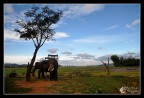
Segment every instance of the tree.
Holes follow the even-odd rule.
[[[127,58],[125,58],[121,57],[123,56],[119,57],[116,55],[112,55],[111,58],[114,63],[115,66],[139,66],[140,62],[140,59],[138,59],[131,57],[131,56]]]
[[[125,59],[121,56],[120,58],[119,56],[119,66],[123,66],[124,62]]]
[[[104,65],[106,68],[108,73],[108,77],[110,77],[109,64],[109,56],[108,58],[108,63],[107,64],[102,61],[101,61]]]
[[[63,13],[61,10],[56,11],[52,10],[47,6],[45,6],[40,8],[38,7],[33,7],[29,10],[28,10],[24,13],[27,19],[24,21],[25,20],[20,20],[16,22],[16,23],[22,28],[13,30],[17,32],[20,34],[20,38],[22,38],[26,40],[32,40],[34,44],[35,48],[35,50],[33,54],[33,56],[30,63],[27,68],[26,79],[26,81],[30,81],[30,73],[32,68],[35,61],[36,56],[39,49],[44,44],[46,40],[54,40],[53,35],[55,34],[54,29],[53,30],[50,26],[53,24],[56,24],[60,19],[62,17]]]
[[[117,55],[113,55],[112,54],[111,59],[114,63],[115,66],[119,66],[119,57]]]

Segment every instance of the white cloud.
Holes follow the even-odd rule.
[[[15,25],[15,27],[19,27],[16,23],[17,20],[26,20],[26,18],[24,14],[25,10],[22,11],[18,13],[13,12],[12,14],[4,14],[4,24],[8,25],[10,26],[8,27],[13,29],[14,28],[10,25]]]
[[[98,57],[97,58],[96,60],[103,61],[108,61],[108,57],[111,62],[113,60],[110,59],[112,55],[117,55],[118,57],[122,57],[121,56],[125,58],[130,57],[130,55],[130,54],[126,53],[122,53],[124,54],[110,54]],[[140,58],[140,53],[133,53],[135,54],[131,54],[132,57],[136,58]]]
[[[127,28],[131,28],[135,26],[140,24],[140,19],[138,19],[134,20],[131,24],[126,24],[126,26]]]
[[[103,35],[101,36],[94,36],[90,37],[92,36],[89,37],[78,39],[73,40],[73,42],[78,43],[97,43],[101,44],[106,43],[119,41],[123,41],[124,40],[124,36],[123,39],[121,36],[117,35]]]
[[[6,41],[9,40],[14,42],[30,42],[30,41],[27,41],[25,39],[21,39],[20,36],[18,32],[15,32],[9,29],[4,29],[4,41]],[[32,41],[31,41],[32,42]]]
[[[94,56],[87,53],[82,53],[78,54],[65,56],[60,56],[59,59],[59,64],[63,66],[73,66],[71,65],[80,66],[93,65],[97,65],[102,63],[98,61],[96,61]]]
[[[131,52],[127,52],[129,53],[125,53],[117,56],[123,56],[124,58],[131,57],[129,56],[136,58],[140,58],[140,53]]]
[[[7,39],[14,40],[20,40],[18,33],[12,31],[7,29],[4,29],[4,40],[9,40]]]
[[[13,24],[13,26],[18,18],[16,15],[4,15],[4,24]]]
[[[117,25],[112,25],[114,26],[111,26],[105,29],[110,30],[117,28]]]
[[[53,24],[51,27],[55,28],[60,26],[64,24],[65,25],[66,23],[64,21],[66,18],[71,17],[79,16],[88,15],[96,11],[102,10],[104,8],[104,4],[52,4],[51,8],[52,7],[54,9],[62,9],[64,11],[64,15],[63,16],[57,24]],[[18,13],[15,13],[12,5],[10,4],[4,4],[4,12],[9,14],[10,15],[6,15],[5,13],[4,17],[4,24],[10,24],[14,26],[14,25],[16,26],[15,24],[16,20],[22,19],[22,17],[25,21],[24,15],[23,13],[27,10],[24,10]],[[59,38],[59,35],[57,35],[55,36]],[[67,37],[69,36],[67,35],[63,36],[65,35],[62,36]],[[14,13],[12,14],[10,14],[10,13]],[[12,28],[11,26],[10,28]]]
[[[79,6],[76,5],[71,7],[70,10],[72,11],[77,15],[86,15],[91,13],[95,11],[99,11],[99,10],[103,9],[103,5],[99,4],[86,4],[82,5],[77,5]]]
[[[62,52],[62,54],[71,55],[73,53],[66,51],[64,52]]]
[[[29,56],[4,56],[4,63],[11,63],[24,64],[28,64],[26,63],[30,62],[30,59],[33,57]]]
[[[59,62],[59,64],[64,66],[71,65],[81,66],[92,65],[98,65],[102,63],[93,59],[77,59],[77,60],[73,58],[75,56],[59,56],[58,64]],[[32,56],[4,56],[4,63],[10,63],[23,64],[27,64],[29,62],[30,63]],[[43,58],[45,57],[43,56],[37,56],[35,62],[39,61]]]
[[[56,53],[58,50],[59,49],[53,48],[47,50],[52,54]]]
[[[64,22],[64,18],[63,17],[59,20],[61,21],[59,21],[55,24],[53,24],[49,27],[56,28],[62,26],[63,25],[65,25],[68,24]]]
[[[29,64],[32,58],[32,56],[4,56],[4,63],[12,63],[23,64],[27,64],[29,61]],[[37,56],[35,62],[39,61],[42,57],[43,59],[43,56]]]
[[[104,4],[48,4],[51,9],[56,10],[60,9],[61,10],[63,11],[63,18],[62,16],[59,22],[55,24],[53,24],[50,26],[54,28],[67,24],[65,21],[66,19],[71,18],[76,18],[82,21],[84,22],[85,21],[84,19],[82,20],[81,17],[82,16],[88,15],[94,13],[94,12],[102,10],[104,8]],[[46,4],[41,5],[43,6],[48,5]],[[78,18],[79,17],[81,18]]]
[[[70,18],[72,17],[79,16],[88,15],[96,11],[99,11],[103,9],[104,8],[104,4],[50,4],[50,6],[51,8],[56,10],[59,9],[63,10],[64,15],[62,15],[66,18]]]
[[[9,40],[16,41],[25,42],[23,41],[27,42],[23,39],[20,39],[19,36],[21,36],[17,33],[19,32],[15,32],[9,29],[4,29],[4,40]],[[65,38],[70,36],[66,33],[62,32],[56,32],[56,35],[55,33],[54,38],[58,39],[59,38]],[[50,41],[46,42],[48,41],[45,42],[48,43],[52,41]]]
[[[81,66],[92,65],[96,65],[100,64],[100,62],[93,59],[86,59],[80,58],[78,59],[74,58],[78,56],[73,56],[75,55],[71,56],[73,55],[69,56],[60,56],[59,59],[59,64],[63,66],[73,66],[71,65],[77,66]]]
[[[131,25],[134,26],[138,24],[140,24],[140,19],[137,19],[133,21]]]
[[[77,54],[77,57],[81,59],[92,59],[96,58],[92,55],[85,53],[80,53],[82,54]]]
[[[57,38],[55,39],[60,38],[65,38],[70,36],[66,33],[64,32],[56,32],[54,36],[54,38]]]
[[[97,60],[102,61],[108,61],[108,57],[110,59],[111,56],[116,54],[107,54],[109,55],[105,55],[103,56],[97,57]]]
[[[97,65],[101,64],[101,62],[93,60],[59,60],[59,64],[63,66],[82,66],[93,65]]]
[[[64,60],[73,60],[73,57],[75,56],[70,55],[72,56],[68,56],[62,55],[63,56],[59,56],[59,60],[63,61]]]
[[[62,8],[64,11],[64,17],[72,18],[78,16],[88,15],[96,11],[99,11],[103,9],[104,8],[104,4],[70,4],[72,5],[62,6]]]
[[[58,63],[63,66],[72,65],[79,66],[94,65],[98,65],[102,64],[101,60],[102,61],[106,63],[108,62],[108,57],[110,58],[111,55],[115,55],[114,54],[110,54],[102,56],[96,57],[93,56],[95,55],[91,55],[87,53],[80,53],[82,54],[78,54],[69,56],[63,56],[59,55]],[[32,56],[4,56],[4,63],[13,63],[22,64],[26,64],[31,61]],[[39,61],[43,58],[46,58],[43,56],[37,56],[35,62]],[[118,56],[129,57],[129,54],[127,53],[123,53],[125,54],[117,54]],[[140,53],[137,53],[132,56],[132,57],[139,58],[140,58]],[[111,64],[112,62],[111,58],[110,60],[109,58],[110,62]],[[90,58],[92,59],[89,59]]]
[[[4,4],[4,13],[10,14],[14,13],[14,10],[12,4]]]

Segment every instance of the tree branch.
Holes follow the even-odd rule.
[[[40,46],[41,47],[44,43],[46,40],[45,38],[44,40]]]
[[[33,42],[35,46],[36,48],[37,46],[33,38],[32,36],[32,38]]]
[[[105,64],[102,60],[101,62],[106,66],[106,62]]]
[[[43,34],[41,30],[40,42],[39,40],[38,46],[41,46],[41,44]]]
[[[47,35],[47,37],[45,36],[46,37],[40,46],[41,47],[45,42],[48,37]]]
[[[38,46],[38,37],[36,37],[36,40]]]

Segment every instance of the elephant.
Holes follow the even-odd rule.
[[[56,59],[52,58],[48,59],[50,60],[44,60],[40,62],[36,62],[34,66],[33,65],[33,69],[32,72],[34,77],[35,71],[36,70],[38,69],[38,79],[40,79],[40,75],[42,74],[42,78],[45,78],[44,73],[45,71],[46,73],[49,72],[50,74],[50,80],[56,80],[57,82],[58,78],[57,72],[58,68],[58,61]]]

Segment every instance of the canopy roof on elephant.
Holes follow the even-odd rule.
[[[58,55],[49,55],[48,53],[48,57],[45,57],[45,59],[50,59],[51,58],[58,59]]]

